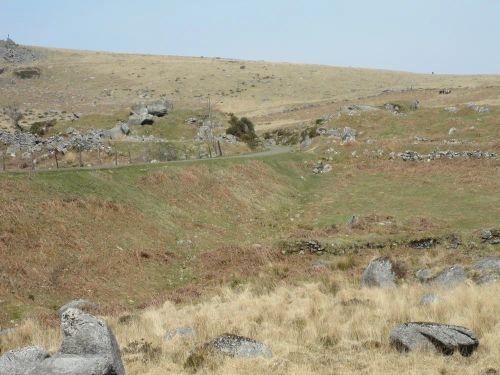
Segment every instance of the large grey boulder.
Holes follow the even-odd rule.
[[[462,356],[469,356],[475,351],[479,344],[479,340],[473,332],[465,327],[434,323],[426,323],[413,322],[402,324],[396,327],[390,334],[390,340],[392,345],[396,347],[399,351],[405,352],[412,351],[416,349],[427,349],[434,348],[445,355],[452,355],[457,349]]]
[[[67,303],[61,307],[59,308],[58,313],[59,317],[62,317],[62,315],[67,309],[72,308],[79,308],[77,309],[86,308],[97,308],[97,304],[91,301],[84,299],[76,299],[78,300],[73,300]]]
[[[27,374],[31,371],[44,360],[49,357],[49,354],[44,350],[38,347],[33,346],[29,347],[21,348],[9,351],[0,357],[0,375],[23,375]]]
[[[96,318],[77,309],[69,308],[62,314],[61,321],[61,326],[63,334],[63,342],[58,354],[64,354],[82,356],[92,356],[99,355],[107,358],[115,371],[117,375],[124,374],[124,369],[118,344],[114,335],[111,330],[105,322]]]
[[[430,279],[430,284],[436,286],[444,288],[453,288],[465,282],[466,276],[465,270],[461,266],[455,265],[445,270],[436,276]]]
[[[380,257],[372,260],[364,271],[361,278],[361,282],[362,286],[367,287],[371,287],[392,288],[396,286],[396,275],[393,269],[393,264],[391,260],[387,257]]]
[[[81,375],[124,375],[125,373],[118,344],[111,330],[104,321],[98,319],[75,308],[69,307],[61,314],[61,326],[63,337],[63,342],[58,352],[52,357],[44,361],[28,375],[60,375],[64,374]]]
[[[100,355],[88,356],[68,355],[60,354],[50,358],[48,358],[30,372],[25,374],[29,375],[107,375],[124,374],[124,372],[117,372],[115,368],[108,358]]]

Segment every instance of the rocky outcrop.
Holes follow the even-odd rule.
[[[158,100],[147,103],[139,103],[132,105],[130,115],[128,121],[128,126],[147,125],[152,125],[156,117],[162,117],[168,114],[168,113],[173,107],[172,103],[166,99],[164,98]]]
[[[362,286],[367,287],[371,287],[392,288],[396,286],[396,275],[393,269],[393,264],[391,260],[387,257],[382,257],[374,259],[370,262],[368,266],[364,271],[361,278],[361,282]]]
[[[40,58],[40,54],[32,49],[19,45],[9,38],[5,40],[0,40],[0,61],[4,61],[8,63],[18,64],[23,63],[31,63]]]
[[[49,357],[49,354],[44,350],[38,347],[27,347],[13,350],[6,353],[0,357],[0,375],[24,375],[29,373],[44,360]]]
[[[479,340],[473,332],[465,327],[434,323],[424,323],[413,322],[402,324],[396,327],[390,334],[390,340],[392,345],[396,347],[399,351],[405,352],[412,351],[416,349],[427,349],[434,348],[444,355],[451,355],[458,350],[462,356],[470,356],[477,348],[479,344]]]
[[[65,136],[60,135],[44,138],[34,134],[26,132],[17,132],[13,133],[0,130],[0,143],[9,146],[9,154],[15,155],[17,151],[35,152],[39,152],[45,149],[49,151],[57,151],[63,154],[70,150],[76,150],[89,151],[102,150],[106,149],[103,140],[109,138],[108,131],[92,129],[86,133],[81,133],[78,131],[70,128]]]
[[[50,357],[41,349],[26,348],[7,353],[0,358],[0,375],[15,375],[13,371],[2,373],[3,369],[10,369],[6,366],[14,364],[16,369],[21,369],[19,374],[28,375],[63,375],[67,374],[76,375],[125,375],[118,344],[112,332],[105,322],[70,306],[61,313],[61,326],[63,337],[63,341],[60,349],[54,356]]]

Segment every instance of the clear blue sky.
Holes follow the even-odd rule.
[[[0,39],[8,34],[19,43],[43,46],[93,50],[197,56],[215,56],[248,59],[380,68],[420,72],[455,73],[500,73],[500,0],[252,0],[0,0]]]

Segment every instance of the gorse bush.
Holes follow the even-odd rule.
[[[230,127],[226,129],[226,133],[233,135],[242,141],[246,143],[252,147],[255,147],[257,143],[257,136],[255,132],[255,128],[253,123],[247,118],[243,117],[239,119],[232,113],[229,122]]]

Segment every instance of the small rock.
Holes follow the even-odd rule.
[[[455,113],[458,112],[458,108],[454,106],[448,106],[450,107],[446,107],[445,106],[444,111],[451,113]]]
[[[464,327],[434,323],[419,323],[414,322],[410,323],[405,323],[398,326],[391,332],[390,336],[391,344],[396,347],[399,351],[406,352],[414,350],[418,348],[434,348],[445,355],[452,355],[457,349],[462,356],[468,357],[478,348],[479,341],[475,334],[470,330]]]
[[[437,295],[430,293],[425,293],[421,298],[419,304],[422,305],[428,305],[437,303],[439,301],[439,297]]]
[[[419,109],[420,108],[420,104],[419,100],[416,100],[410,104],[410,110],[415,111]]]
[[[191,327],[179,327],[174,329],[167,332],[164,337],[166,341],[170,341],[175,337],[179,336],[180,337],[192,337],[196,335],[196,334],[195,330]]]
[[[193,244],[192,240],[184,240],[180,239],[182,240],[177,240],[176,244],[179,246],[184,246],[189,247],[193,246]]]
[[[367,287],[371,287],[392,288],[396,287],[396,275],[393,269],[393,264],[391,260],[387,257],[382,257],[374,259],[370,262],[368,266],[364,271],[361,278],[361,282],[362,286]]]
[[[449,135],[451,135],[457,132],[457,129],[454,127],[453,127],[449,129],[448,134]]]
[[[432,273],[431,270],[427,269],[420,269],[422,270],[418,270],[415,275],[417,278],[421,283],[425,283],[429,281],[432,277]]]

